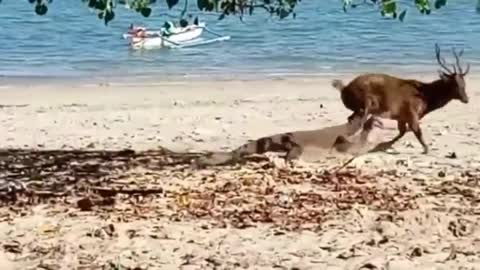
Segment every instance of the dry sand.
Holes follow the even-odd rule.
[[[324,177],[325,170],[339,165],[351,156],[326,157],[319,155],[297,162],[295,167],[286,167],[273,158],[266,168],[253,164],[241,166],[213,168],[198,171],[138,168],[122,173],[131,181],[159,185],[173,195],[185,190],[186,200],[194,200],[192,195],[228,185],[236,185],[237,196],[248,196],[235,207],[249,207],[270,200],[288,204],[283,208],[275,206],[272,211],[290,211],[282,218],[240,226],[227,218],[222,226],[211,214],[198,218],[191,215],[177,217],[182,204],[167,195],[155,197],[148,204],[153,213],[127,218],[121,215],[133,202],[119,202],[112,213],[106,215],[100,210],[81,212],[70,201],[63,205],[41,204],[24,208],[21,215],[6,207],[0,212],[0,263],[4,269],[95,269],[211,269],[480,269],[480,161],[478,136],[480,129],[480,116],[477,105],[480,101],[480,81],[472,76],[466,84],[472,102],[466,105],[453,101],[443,109],[426,117],[422,123],[425,138],[432,148],[429,155],[421,155],[422,149],[411,133],[404,137],[390,153],[376,153],[356,158],[349,170],[360,169],[367,177],[360,183],[319,182],[315,179]],[[281,80],[233,81],[192,81],[121,85],[76,85],[72,83],[45,85],[1,87],[0,92],[0,145],[4,148],[69,149],[130,149],[143,150],[164,147],[177,151],[213,151],[233,149],[248,140],[281,132],[316,129],[343,123],[350,112],[343,107],[337,91],[330,87],[329,79],[307,78],[294,78]],[[349,194],[348,185],[357,185],[380,197],[363,202],[356,197],[348,207],[326,204],[325,217],[318,225],[297,216],[308,207],[316,207],[315,202],[300,202],[305,195],[338,196],[338,201]],[[384,121],[386,129],[375,133],[372,140],[395,136],[395,123]],[[224,215],[230,204],[214,206],[215,211]],[[254,190],[275,186],[273,195]],[[108,224],[113,224],[116,233],[108,233]],[[289,222],[306,224],[292,228]],[[221,191],[218,196],[231,196]]]

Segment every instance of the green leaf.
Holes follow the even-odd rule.
[[[208,0],[197,0],[197,5],[199,10],[202,11],[208,8],[209,2]]]
[[[448,0],[436,0],[434,4],[435,9],[439,9],[444,6],[446,5],[447,1]]]
[[[96,0],[89,0],[88,5],[89,8],[94,8],[96,5]]]
[[[214,3],[209,1],[206,8],[206,11],[214,11],[215,7],[215,4]]]
[[[174,6],[178,4],[179,0],[166,0],[167,4],[169,9],[173,8]]]
[[[289,16],[290,12],[286,11],[288,10],[282,9],[279,11],[279,15],[280,19],[283,19]]]
[[[428,15],[430,12],[430,4],[429,0],[415,0],[415,4],[417,9],[423,14],[427,13]]]
[[[400,14],[399,16],[399,20],[402,22],[403,22],[406,15],[407,10],[403,10]]]
[[[95,8],[99,10],[105,10],[106,8],[106,0],[97,0],[95,4]]]
[[[115,15],[115,13],[111,10],[106,10],[104,15],[104,19],[105,25],[109,25],[107,24],[114,19]]]
[[[42,3],[43,4],[38,4],[35,6],[35,10],[36,14],[41,15],[45,15],[47,13],[48,9],[47,5],[46,5]]]
[[[397,4],[396,1],[392,0],[386,0],[388,1],[383,1],[383,11],[387,14],[393,14],[395,13],[397,8]]]
[[[144,7],[146,8],[142,8],[140,11],[141,14],[145,17],[149,17],[152,11],[152,9],[148,7]]]
[[[218,18],[218,20],[223,20],[225,18],[225,14],[223,12]]]

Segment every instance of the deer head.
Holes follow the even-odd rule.
[[[468,103],[469,99],[465,89],[466,87],[464,78],[468,73],[470,69],[470,64],[467,64],[465,71],[461,67],[459,58],[463,55],[463,48],[458,54],[454,48],[451,49],[456,60],[456,64],[452,65],[453,71],[447,67],[445,59],[441,57],[440,52],[440,48],[438,44],[435,44],[436,54],[436,59],[442,70],[439,70],[439,74],[441,79],[447,84],[451,86],[452,93],[452,97],[459,100],[464,103]]]

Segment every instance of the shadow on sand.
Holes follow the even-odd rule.
[[[208,165],[221,165],[242,162],[243,158],[254,162],[256,160],[245,158],[250,155],[261,154],[268,152],[286,152],[289,145],[285,146],[285,138],[289,137],[287,143],[301,146],[301,156],[312,154],[316,155],[319,152],[331,152],[355,154],[364,151],[367,137],[373,127],[365,128],[358,134],[346,140],[346,135],[351,129],[351,125],[343,124],[315,130],[297,131],[277,134],[250,141],[229,152],[217,152],[177,153],[161,147],[156,150],[139,151],[127,150],[116,151],[100,150],[49,150],[27,149],[0,149],[0,179],[11,180],[34,179],[41,180],[55,176],[56,181],[68,181],[72,178],[98,178],[108,176],[109,171],[124,170],[138,166],[160,170],[166,167],[195,164]]]
[[[288,132],[260,138],[249,142],[230,152],[217,152],[177,153],[161,147],[155,150],[140,151],[126,150],[117,151],[99,150],[49,150],[27,149],[0,149],[0,202],[15,202],[17,194],[29,193],[30,197],[44,199],[64,197],[68,195],[79,196],[93,189],[101,193],[111,194],[116,193],[142,194],[149,193],[161,193],[161,187],[135,188],[136,183],[129,182],[133,187],[129,189],[116,190],[115,185],[125,180],[125,172],[132,171],[138,168],[154,172],[162,170],[187,170],[206,166],[225,165],[231,165],[237,163],[266,161],[268,157],[255,155],[270,152],[287,152],[293,150],[292,145],[300,146],[298,156],[310,155],[321,157],[321,152],[358,153],[365,149],[365,141],[373,126],[367,126],[358,134],[346,140],[344,136],[351,131],[351,125],[344,124],[313,130]],[[107,204],[111,202],[101,202]]]

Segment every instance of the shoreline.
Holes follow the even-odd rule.
[[[395,76],[423,80],[427,81],[438,78],[436,67],[432,67],[431,72],[424,70],[419,71],[408,71],[403,70],[396,72],[392,70],[378,70],[366,71],[360,70],[356,72],[351,71],[313,72],[309,73],[291,72],[255,73],[249,73],[243,72],[233,75],[228,73],[184,74],[171,74],[158,76],[154,74],[135,74],[115,75],[109,75],[93,77],[85,75],[49,76],[38,75],[28,76],[19,75],[17,76],[0,75],[0,90],[10,88],[45,86],[63,86],[88,87],[98,85],[104,85],[124,87],[141,86],[151,86],[167,84],[205,82],[231,82],[242,81],[246,82],[288,80],[301,80],[306,81],[332,79],[340,77],[345,78],[350,78],[365,73],[379,73],[383,72]],[[469,74],[467,78],[476,79],[480,78],[480,74]],[[415,66],[411,68],[415,70]]]

